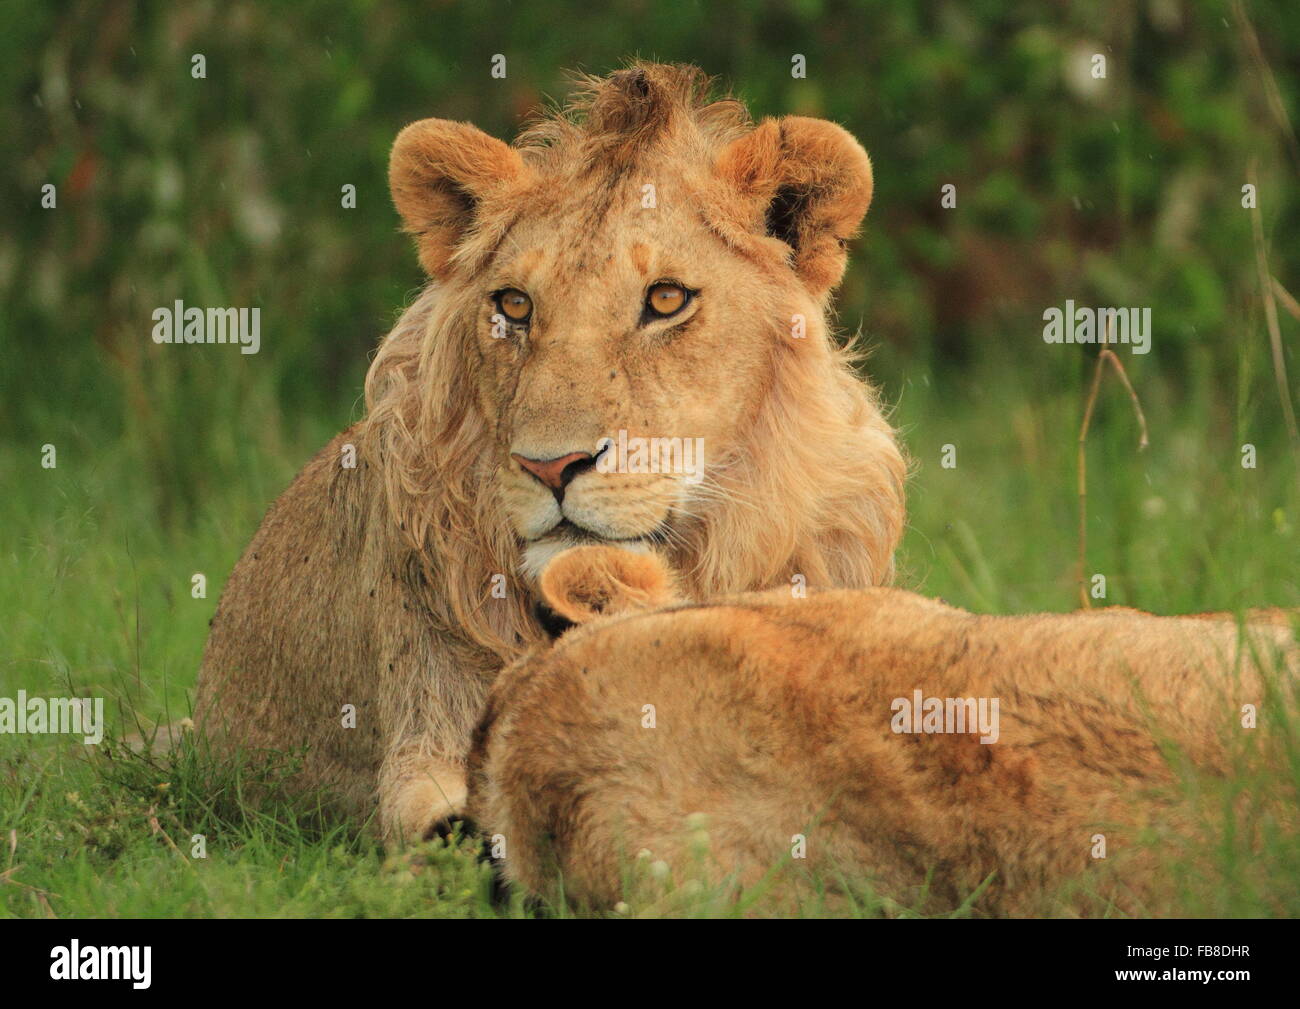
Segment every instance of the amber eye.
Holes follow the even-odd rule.
[[[647,295],[646,304],[647,314],[651,317],[665,317],[670,316],[681,310],[689,300],[689,295],[686,289],[675,283],[658,283],[651,287]]]
[[[497,302],[502,312],[506,317],[515,322],[524,322],[528,320],[532,311],[532,302],[528,295],[517,289],[510,288],[499,292],[497,296]]]

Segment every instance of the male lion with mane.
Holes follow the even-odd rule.
[[[682,575],[682,591],[693,598],[787,584],[796,573],[811,585],[861,587],[887,582],[903,521],[905,462],[873,393],[826,325],[830,293],[843,274],[847,247],[871,201],[869,157],[849,134],[832,123],[795,116],[752,123],[737,101],[707,99],[709,81],[693,68],[639,64],[603,79],[586,79],[578,99],[506,144],[465,123],[425,119],[402,130],[390,155],[391,194],[430,281],[382,344],[366,379],[367,417],[324,447],[273,506],[225,586],[202,664],[196,716],[200,730],[220,745],[248,750],[306,748],[303,783],[325,787],[351,815],[377,814],[387,838],[422,838],[463,807],[468,740],[495,674],[541,634],[531,597],[535,576],[556,551],[591,541],[660,552]],[[700,472],[609,472],[601,457],[620,438],[690,439],[706,448]]]

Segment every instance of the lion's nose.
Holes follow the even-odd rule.
[[[511,458],[550,489],[558,498],[562,498],[564,489],[577,475],[590,469],[595,465],[595,456],[586,452],[574,452],[556,458],[545,460],[538,460],[525,457],[517,453],[512,453]]]

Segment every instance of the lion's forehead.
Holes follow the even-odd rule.
[[[490,267],[501,270],[515,270],[528,280],[540,280],[549,274],[569,270],[614,270],[626,268],[646,274],[690,267],[682,260],[703,258],[711,252],[706,221],[688,205],[668,209],[635,205],[631,208],[615,208],[605,213],[592,213],[581,207],[558,209],[522,209],[507,234],[500,241]]]
[[[504,249],[494,262],[491,273],[531,290],[555,279],[573,280],[599,278],[599,285],[621,277],[631,280],[646,280],[678,275],[701,266],[687,243],[659,240],[654,235],[636,231],[621,234],[575,235],[571,241],[531,242],[512,249]]]

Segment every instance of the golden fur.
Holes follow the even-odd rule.
[[[422,836],[463,802],[465,749],[493,675],[541,633],[532,611],[532,582],[550,555],[576,543],[607,540],[667,552],[688,597],[782,585],[798,574],[813,586],[867,586],[888,581],[903,520],[904,461],[874,396],[825,324],[830,292],[843,273],[846,246],[871,201],[871,165],[857,141],[832,123],[794,117],[751,124],[738,102],[707,100],[707,81],[692,68],[642,65],[585,83],[579,99],[507,145],[464,123],[425,119],[401,131],[389,167],[393,199],[431,280],[380,347],[366,380],[367,417],[326,446],[275,504],[224,588],[200,674],[197,721],[208,737],[248,749],[307,747],[305,781],[327,786],[351,813],[377,810],[388,836]],[[582,473],[559,500],[515,461],[586,451],[621,430],[638,437],[703,438],[707,454],[702,480],[694,484],[677,473]],[[679,323],[644,325],[639,317],[648,286],[667,277],[700,292]],[[529,329],[494,330],[492,293],[512,286],[530,294],[535,313]],[[355,707],[356,728],[344,727],[344,705]]]
[[[934,908],[953,908],[994,875],[974,906],[979,914],[1041,913],[1070,881],[1093,895],[1075,911],[1115,905],[1128,913],[1156,913],[1171,885],[1138,833],[1183,827],[1172,787],[1179,759],[1212,774],[1223,774],[1236,747],[1254,740],[1240,722],[1243,704],[1268,708],[1254,659],[1300,671],[1300,653],[1279,612],[1241,636],[1233,620],[1157,617],[1129,610],[1007,617],[978,616],[899,590],[828,591],[797,600],[784,589],[644,612],[644,586],[665,584],[654,557],[614,563],[600,555],[612,548],[589,547],[559,555],[544,575],[545,596],[556,610],[588,623],[505,669],[494,686],[470,759],[470,816],[500,851],[508,877],[533,892],[564,895],[580,904],[606,908],[625,898],[642,850],[675,882],[758,884],[806,836],[806,859],[788,861],[792,881],[806,868],[837,892],[839,879],[867,880],[884,895],[915,907],[926,886]],[[913,699],[918,688],[926,698],[999,698],[998,739],[983,745],[975,733],[915,734],[891,731],[895,698]],[[604,576],[628,583],[594,594],[591,582]],[[1106,836],[1106,860],[1092,858],[1097,834]],[[799,889],[775,888],[782,900]]]

